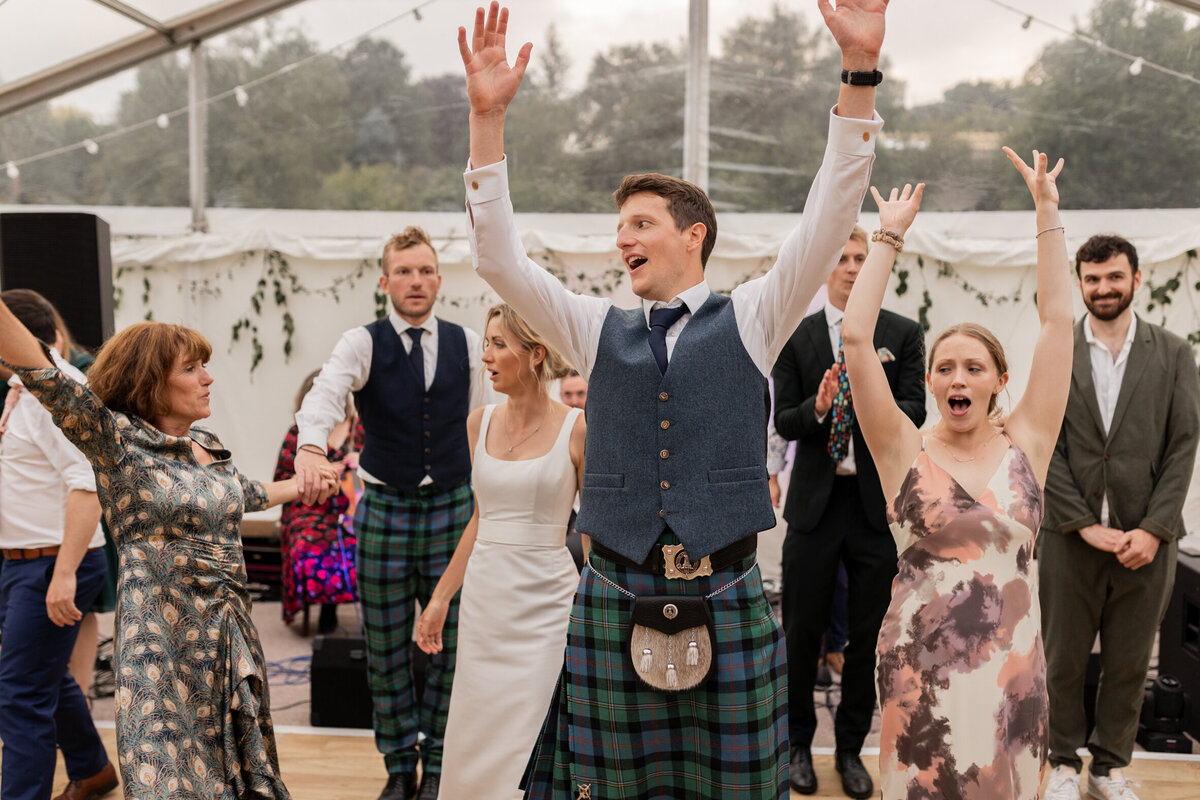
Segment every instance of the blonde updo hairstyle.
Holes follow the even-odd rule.
[[[997,338],[986,328],[975,323],[967,322],[954,325],[944,330],[935,340],[929,350],[927,373],[931,372],[938,346],[947,339],[956,335],[961,335],[974,339],[984,345],[1000,376],[1008,374],[1008,365],[1003,347]],[[1003,414],[1002,409],[998,408],[997,394],[993,393],[989,398],[988,413],[989,417],[995,418]]]
[[[490,308],[485,319],[485,337],[487,327],[493,319],[498,319],[507,332],[508,345],[532,356],[537,348],[542,348],[545,355],[540,362],[535,363],[531,357],[530,366],[531,376],[545,389],[555,380],[562,378],[572,371],[572,366],[559,354],[537,335],[524,319],[508,304],[501,303]]]

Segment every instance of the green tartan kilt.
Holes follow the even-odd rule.
[[[570,620],[564,665],[552,703],[522,783],[528,800],[604,799],[670,800],[704,798],[715,800],[785,800],[788,796],[788,747],[785,649],[778,624],[763,593],[760,571],[752,556],[709,577],[685,582],[626,568],[593,554],[581,577]],[[597,577],[597,571],[635,595],[673,594],[706,595],[748,572],[744,578],[710,600],[716,632],[716,668],[707,682],[688,692],[669,694],[646,688],[635,675],[628,652],[632,600]]]

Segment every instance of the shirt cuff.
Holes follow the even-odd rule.
[[[830,112],[830,120],[828,142],[828,148],[833,151],[851,155],[870,156],[874,151],[877,138],[884,122],[877,111],[873,111],[873,118],[869,120],[842,117],[835,114],[836,105]]]
[[[828,410],[825,414],[817,414],[814,407],[814,416],[818,424],[823,423],[826,418],[828,414]]]
[[[506,157],[500,161],[477,169],[468,168],[464,173],[464,180],[468,205],[477,205],[502,198],[508,195],[507,162]]]

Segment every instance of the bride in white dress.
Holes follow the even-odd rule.
[[[439,652],[447,606],[461,585],[456,666],[444,744],[440,796],[444,798],[521,798],[520,782],[545,716],[562,665],[570,611],[579,576],[564,539],[583,467],[585,424],[581,412],[551,400],[546,385],[570,369],[508,305],[498,305],[488,312],[482,360],[496,391],[507,396],[507,403],[475,410],[466,420],[473,461],[474,515],[418,623],[417,644],[427,653]]]

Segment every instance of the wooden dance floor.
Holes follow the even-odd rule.
[[[382,760],[376,751],[370,732],[323,732],[319,729],[303,729],[280,725],[277,736],[283,777],[294,800],[376,800],[386,778]],[[1200,756],[1175,756],[1138,752],[1126,775],[1140,784],[1139,795],[1142,800],[1197,800],[1200,796]],[[820,789],[814,798],[843,798],[831,751],[818,749],[813,753]],[[111,757],[115,752],[115,734],[110,722],[100,732]],[[876,754],[872,751],[863,758],[874,779],[878,777]],[[60,760],[59,768],[54,785],[56,794],[66,783]],[[108,795],[115,800],[121,796],[118,791]],[[804,796],[792,792],[793,800]],[[469,800],[464,798],[445,798],[442,800]]]

